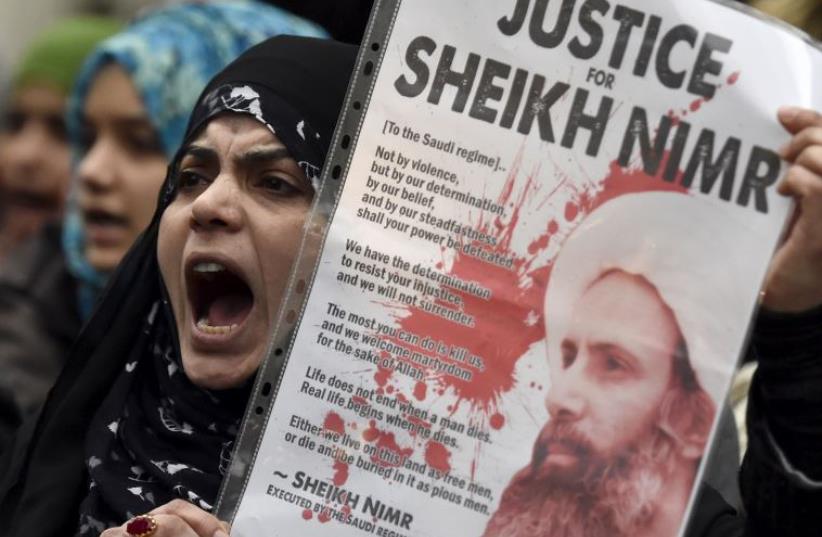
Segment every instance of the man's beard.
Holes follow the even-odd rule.
[[[529,465],[516,474],[504,492],[499,506],[486,527],[484,537],[607,537],[634,536],[650,523],[655,513],[658,498],[666,481],[674,472],[676,463],[673,441],[656,427],[649,428],[644,436],[621,453],[606,460],[596,455],[590,443],[571,426],[549,422],[542,430],[534,448],[533,459]],[[578,469],[558,469],[554,475],[543,465],[551,443],[560,443],[566,451],[571,450],[579,455]]]

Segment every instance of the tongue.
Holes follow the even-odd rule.
[[[250,297],[245,293],[229,293],[221,296],[211,303],[208,309],[208,324],[211,326],[224,326],[239,325],[246,318],[250,311],[252,304]]]

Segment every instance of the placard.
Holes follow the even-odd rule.
[[[220,512],[233,520],[233,536],[365,536],[674,536],[682,533],[718,414],[746,338],[764,276],[792,205],[775,190],[785,166],[776,149],[790,137],[776,121],[776,110],[785,103],[821,109],[818,48],[799,33],[729,4],[703,0],[649,1],[377,1],[325,174],[331,190],[322,193],[309,231],[324,238],[321,252],[304,255],[244,428]]]

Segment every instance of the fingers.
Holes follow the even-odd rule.
[[[179,516],[175,515],[153,514],[153,517],[157,525],[156,529],[151,535],[151,537],[204,537],[197,534],[197,532]],[[130,521],[128,521],[122,526],[105,530],[100,537],[134,537],[126,529]],[[213,537],[210,533],[207,537]]]
[[[182,500],[175,500],[155,510],[150,513],[156,522],[157,526],[151,537],[228,537],[229,526],[224,522],[220,522],[216,517]],[[129,521],[121,526],[105,530],[100,537],[133,537],[126,531]]]
[[[795,197],[801,199],[806,198],[817,199],[822,195],[822,179],[819,174],[812,171],[800,164],[795,164],[789,167],[784,177],[778,186],[778,192],[783,195]]]
[[[796,134],[780,151],[780,155],[784,160],[793,161],[804,151],[818,145],[822,145],[822,126],[812,126],[803,129]]]
[[[152,513],[157,523],[157,528],[151,537],[212,537],[213,533],[206,534],[200,533],[193,528],[186,520],[177,515],[171,514],[154,514]]]
[[[150,513],[159,519],[160,516],[169,516],[183,523],[193,531],[193,535],[201,537],[222,537],[228,534],[229,529],[228,524],[219,520],[209,513],[183,500],[178,499],[170,502],[154,510]]]
[[[796,134],[805,128],[822,126],[822,115],[813,110],[790,106],[780,108],[778,112],[778,118],[785,128],[792,134]]]

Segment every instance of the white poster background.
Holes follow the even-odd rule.
[[[401,2],[385,51],[340,198],[282,380],[234,524],[232,535],[322,536],[397,535],[432,536],[481,535],[509,479],[529,461],[535,437],[547,418],[544,401],[549,384],[545,341],[535,341],[515,364],[509,388],[499,390],[493,401],[478,402],[429,376],[421,399],[415,379],[395,372],[386,380],[375,365],[317,343],[321,334],[365,351],[369,346],[329,332],[328,320],[367,335],[377,331],[349,321],[350,312],[392,327],[410,312],[401,302],[337,280],[340,272],[356,273],[340,265],[343,254],[362,262],[370,261],[346,249],[347,241],[447,274],[459,256],[451,249],[357,217],[369,177],[377,177],[373,165],[397,164],[376,157],[377,147],[457,173],[458,182],[450,187],[496,200],[510,180],[514,189],[499,224],[513,231],[508,251],[534,268],[548,264],[582,217],[585,192],[595,195],[602,180],[612,174],[632,107],[645,107],[652,131],[666,112],[692,124],[685,161],[702,127],[716,131],[716,152],[730,135],[742,139],[738,179],[753,144],[775,150],[789,138],[775,120],[778,106],[789,104],[822,109],[818,74],[822,65],[818,51],[793,33],[720,4],[701,0],[629,0],[621,3],[662,18],[661,32],[683,22],[699,29],[698,45],[709,31],[734,41],[729,54],[714,54],[723,64],[721,74],[706,79],[721,86],[708,103],[683,88],[674,91],[659,84],[652,64],[644,78],[631,74],[644,28],[635,29],[620,70],[607,66],[617,26],[610,13],[598,19],[607,30],[601,52],[591,60],[581,61],[569,54],[567,40],[580,33],[575,14],[563,45],[552,49],[538,47],[528,38],[527,27],[513,37],[501,35],[497,20],[510,16],[515,2],[464,0],[417,0]],[[403,397],[417,408],[489,434],[487,442],[434,425],[432,431],[446,430],[459,446],[449,449],[450,476],[491,490],[489,495],[462,490],[458,493],[488,507],[484,513],[350,465],[341,470],[330,456],[317,453],[316,445],[335,446],[327,437],[298,429],[294,415],[322,428],[331,412],[341,417],[345,432],[361,446],[343,448],[349,456],[371,459],[362,446],[379,444],[387,435],[417,463],[426,464],[426,440],[378,419],[375,427],[351,410],[328,401],[330,377],[374,394],[380,388],[382,402]],[[499,114],[494,125],[468,117],[477,82],[462,114],[450,110],[457,90],[447,85],[437,106],[426,101],[431,83],[418,98],[400,96],[393,83],[401,76],[415,79],[405,60],[408,43],[422,34],[438,44],[432,56],[421,55],[433,73],[445,45],[455,46],[454,70],[461,70],[470,52],[481,56],[478,80],[488,57],[530,73],[545,76],[547,88],[558,80],[571,85],[565,97],[551,109],[556,143],[542,142],[536,122],[527,136],[498,125],[512,79],[495,81],[505,92],[499,101],[487,101]],[[716,204],[760,240],[761,248],[725,254],[744,258],[752,270],[736,275],[740,287],[749,290],[747,311],[729,311],[743,334],[769,259],[790,204],[770,192],[768,215],[717,199],[718,184],[709,196],[698,193],[699,175],[690,195],[695,203]],[[584,154],[590,132],[581,129],[571,150],[559,145],[577,87],[590,91],[586,112],[593,113],[604,95],[614,99],[611,120],[596,159]],[[298,472],[331,484],[336,478],[343,488],[362,497],[351,515],[375,524],[366,531],[333,519],[333,511],[314,511],[316,505],[339,510],[340,505],[292,486]],[[499,159],[499,171],[391,134],[386,122]],[[429,213],[476,226],[490,217],[476,208],[438,196]],[[366,496],[414,517],[409,529],[361,512]],[[697,51],[679,44],[670,63],[680,69],[691,69]],[[592,67],[615,75],[612,89],[605,89],[586,79]],[[717,367],[726,387],[744,341],[738,340],[738,351]],[[553,219],[557,225],[549,242],[528,250]],[[545,28],[551,28],[560,2],[550,2]],[[346,311],[344,322],[329,315],[329,302]],[[370,405],[388,415],[391,409],[373,399]],[[315,443],[314,451],[299,446],[301,437]],[[400,469],[436,486],[440,481]],[[411,285],[394,284],[402,292],[415,295]],[[636,147],[630,172],[640,168]],[[534,285],[523,270],[521,286]],[[388,264],[387,271],[413,276]],[[688,233],[687,216],[683,215],[682,233]],[[502,416],[503,423],[490,424],[493,416]],[[338,389],[346,402],[352,396]],[[532,188],[523,196],[529,177]],[[518,221],[510,227],[515,208]],[[540,310],[529,320],[542,319]],[[425,211],[412,203],[399,204]],[[315,377],[321,370],[325,383]]]

